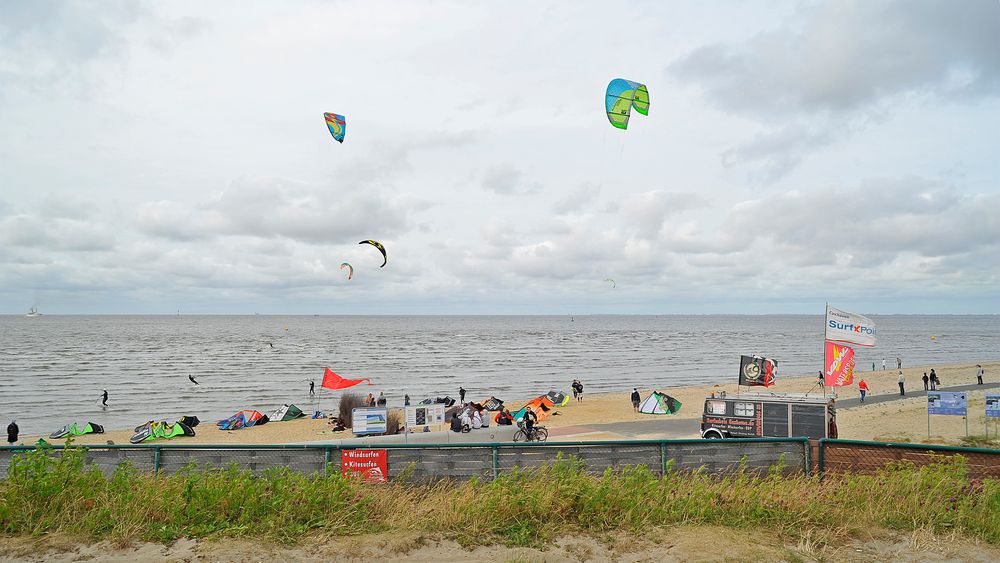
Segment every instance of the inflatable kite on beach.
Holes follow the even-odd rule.
[[[334,139],[341,143],[344,142],[346,131],[346,120],[344,116],[332,113],[324,113],[324,117],[329,130]]]
[[[384,267],[387,262],[387,253],[385,247],[379,242],[374,240],[368,239],[370,240],[364,240],[358,243],[360,245],[367,244],[371,245],[375,247],[379,250],[383,257],[383,264],[379,267]]]
[[[606,111],[608,119],[613,126],[620,129],[627,129],[628,123],[632,107],[642,115],[648,115],[650,103],[648,92],[645,85],[625,79],[617,78],[609,83],[606,92]]]
[[[353,276],[353,268],[349,263],[345,262],[343,262],[340,266],[340,270],[348,269],[348,280],[351,280]]]
[[[65,438],[71,436],[79,436],[92,433],[99,434],[103,434],[104,430],[103,426],[92,422],[88,422],[80,429],[76,423],[67,424],[62,428],[50,434],[50,438],[55,439]]]

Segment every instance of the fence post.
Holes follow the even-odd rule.
[[[667,447],[666,442],[661,442],[660,445],[661,469],[661,477],[664,477],[666,475],[667,461]]]
[[[820,478],[822,479],[825,473],[825,465],[824,461],[825,447],[826,438],[820,438],[818,442],[818,469]]]
[[[154,450],[154,475],[158,475],[160,467],[161,457],[161,448],[157,446]]]
[[[500,473],[499,458],[499,446],[493,443],[492,448],[492,455],[493,477],[494,480],[498,478]]]

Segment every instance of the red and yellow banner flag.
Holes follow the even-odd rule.
[[[825,374],[824,380],[826,386],[843,386],[852,384],[855,364],[855,352],[851,347],[835,343],[827,340],[825,344],[826,349],[825,354],[826,359]]]

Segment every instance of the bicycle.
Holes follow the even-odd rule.
[[[513,438],[513,442],[530,442],[532,441],[545,442],[548,436],[548,432],[546,428],[538,425],[534,425],[529,434],[524,425],[523,421],[519,421],[518,424],[519,429],[515,434]]]

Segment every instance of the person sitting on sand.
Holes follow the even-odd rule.
[[[489,417],[490,419],[489,413],[485,408],[479,409],[479,414],[481,419],[483,428],[489,428],[490,424],[489,423]]]
[[[495,420],[498,425],[513,425],[513,418],[511,414],[508,409],[505,407],[496,415]]]
[[[450,426],[450,430],[454,432],[462,432],[463,426],[460,418],[457,413],[453,413],[451,419]]]
[[[472,427],[472,419],[468,409],[462,411],[460,419],[462,426],[462,432],[467,432],[471,431]]]
[[[471,425],[472,429],[478,429],[482,428],[482,416],[478,410],[473,409],[471,418],[472,422]]]

